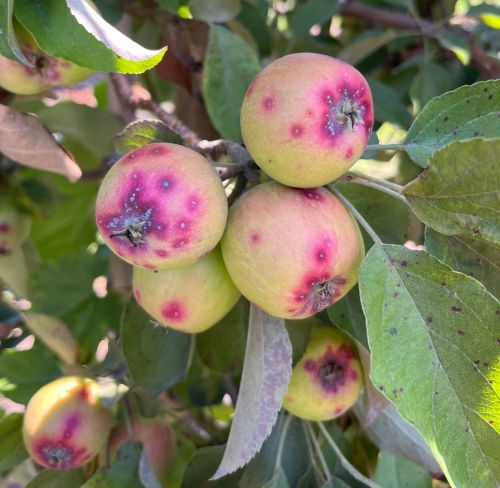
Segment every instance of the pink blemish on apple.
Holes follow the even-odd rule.
[[[337,406],[339,407],[336,407],[334,411],[334,415],[337,416],[341,414],[345,409],[345,408],[341,406]]]
[[[304,133],[304,128],[302,125],[298,124],[294,124],[290,129],[290,133],[293,138],[297,138],[301,137]]]
[[[81,466],[89,456],[89,454],[85,448],[76,448],[64,440],[58,440],[46,438],[42,438],[37,443],[35,447],[35,452],[44,466],[50,467],[56,469],[70,469]]]
[[[323,201],[323,197],[322,196],[317,190],[313,189],[309,189],[305,188],[307,189],[297,189],[301,196],[303,196],[305,199],[319,201]]]
[[[324,391],[330,394],[337,394],[339,390],[346,386],[352,379],[351,374],[353,371],[350,366],[350,360],[333,350],[331,346],[328,346],[323,355],[315,360],[310,359],[305,362],[303,367],[321,386]],[[357,373],[355,370],[356,378],[357,380]]]
[[[168,251],[161,249],[156,249],[155,252],[156,255],[160,257],[167,257],[169,255]]]
[[[192,196],[190,196],[187,201],[187,209],[192,212],[196,211],[200,206],[200,199],[198,196],[194,195]]]
[[[185,246],[189,241],[190,240],[185,237],[181,238],[179,238],[174,240],[172,244],[172,247],[175,249],[181,248]]]
[[[180,302],[176,301],[172,301],[167,303],[162,310],[162,315],[167,321],[178,322],[182,322],[185,318],[186,314],[184,308]]]
[[[275,104],[275,102],[274,98],[270,96],[266,96],[262,101],[262,107],[263,107],[265,111],[270,111],[274,108]]]
[[[3,222],[1,223],[0,224],[0,233],[8,233],[11,229],[10,225],[7,223]]]
[[[346,151],[345,155],[345,159],[350,159],[353,155],[353,150],[354,149],[350,148]]]
[[[139,289],[135,289],[134,291],[134,295],[137,302],[139,305],[141,302],[141,293]]]
[[[63,438],[67,439],[71,438],[73,434],[80,424],[80,418],[75,414],[69,417],[66,421],[66,425],[64,431]]]
[[[261,236],[260,234],[255,232],[256,233],[252,233],[250,237],[252,244],[258,244],[261,240]]]
[[[85,387],[81,389],[79,393],[79,398],[83,401],[88,402],[90,399],[90,395],[91,393],[90,388]]]

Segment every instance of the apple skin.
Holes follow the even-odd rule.
[[[253,159],[267,174],[280,183],[294,187],[313,187],[325,185],[344,174],[361,156],[368,142],[373,126],[373,104],[370,89],[362,74],[346,62],[329,56],[313,53],[296,53],[278,59],[268,65],[257,75],[246,92],[241,111],[241,129],[244,142]]]
[[[133,265],[150,269],[172,269],[192,264],[215,248],[221,238],[227,221],[228,205],[223,185],[216,171],[202,155],[184,146],[167,143],[154,143],[131,151],[114,164],[101,183],[96,202],[96,218],[98,229],[109,248],[121,258]],[[141,238],[135,239],[116,233],[139,225]]]
[[[218,247],[209,254],[192,265],[172,270],[156,271],[135,267],[133,273],[133,283],[134,295],[139,305],[164,326],[179,330],[188,333],[196,333],[206,330],[214,325],[228,313],[240,297],[240,293],[232,281],[225,267]]]
[[[78,83],[84,80],[94,73],[90,70],[63,59],[50,56],[41,50],[32,36],[24,30],[19,29],[18,36],[21,50],[27,59],[35,65],[33,67],[27,66],[20,62],[0,56],[0,87],[12,93],[20,95],[32,95],[41,93],[53,87]]]
[[[10,254],[13,250],[17,249],[28,239],[31,228],[31,218],[29,215],[19,212],[10,202],[7,198],[0,198],[0,255],[5,255]]]
[[[334,419],[345,412],[356,402],[362,386],[363,376],[361,365],[355,346],[348,336],[332,326],[312,326],[310,340],[303,356],[293,369],[291,379],[286,393],[283,400],[283,407],[295,416],[308,420],[323,421]]]
[[[98,395],[99,389],[98,383],[91,379],[77,376],[66,376],[53,381],[45,385],[36,392],[27,405],[23,425],[23,435],[25,446],[33,460],[39,464],[49,469],[63,470],[74,469],[82,466],[92,459],[104,445],[113,424],[113,415],[111,411],[100,404]]]
[[[159,417],[151,418],[133,417],[131,422],[133,435],[132,440],[142,443],[148,460],[160,483],[164,484],[169,474],[169,468],[175,452],[176,444],[174,432],[166,420]],[[109,440],[109,456],[111,463],[117,452],[121,446],[130,440],[126,427],[121,425],[112,430]]]
[[[229,273],[237,287],[246,298],[270,314],[279,317],[291,319],[307,318],[319,312],[344,296],[357,282],[360,266],[364,256],[364,245],[359,228],[353,217],[338,199],[324,188],[308,189],[289,188],[275,182],[268,182],[256,186],[246,193],[232,206],[226,230],[221,242],[222,255]]]

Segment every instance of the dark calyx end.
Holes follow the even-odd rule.
[[[118,231],[113,232],[110,234],[110,238],[118,237],[121,236],[127,238],[134,247],[140,245],[145,244],[144,237],[142,231],[144,226],[147,222],[146,220],[138,222],[128,224],[126,228]]]
[[[364,121],[360,109],[359,110],[360,102],[358,101],[353,103],[349,97],[346,97],[343,102],[336,106],[334,116],[337,123],[349,129],[350,130],[354,130],[354,125],[359,124],[364,125]]]
[[[66,446],[62,444],[57,444],[53,445],[47,445],[42,447],[41,451],[48,465],[56,469],[67,469],[72,467],[74,455],[73,451]]]
[[[332,358],[323,363],[319,368],[319,376],[322,384],[327,384],[331,387],[335,387],[342,379],[345,374],[345,369],[344,365]]]

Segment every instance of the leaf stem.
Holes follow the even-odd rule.
[[[400,143],[396,144],[380,144],[368,145],[365,147],[365,151],[375,151],[396,150],[406,150],[406,145],[403,143]]]
[[[343,181],[350,182],[368,187],[373,188],[384,193],[401,201],[407,205],[407,201],[405,197],[399,193],[403,188],[399,185],[380,179],[361,174],[353,171],[350,171],[343,179]]]
[[[349,209],[356,219],[369,235],[375,244],[382,244],[381,240],[377,234],[356,208],[352,205],[350,201],[343,196],[332,184],[328,185],[329,190],[337,196],[348,209]]]
[[[321,466],[324,473],[327,481],[331,479],[330,471],[327,463],[321,450],[321,448],[313,430],[310,422],[303,422],[307,430],[314,447],[317,455],[320,461]]]
[[[349,462],[340,449],[336,444],[334,440],[322,422],[317,422],[318,427],[330,446],[333,450],[342,465],[354,478],[363,483],[371,488],[382,488],[377,484],[372,481],[361,473]]]
[[[288,415],[284,414],[286,415],[280,436],[280,439],[278,447],[274,471],[276,473],[281,465],[282,458],[287,432],[292,419],[292,415]]]

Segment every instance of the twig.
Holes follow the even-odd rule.
[[[158,103],[150,99],[141,98],[134,96],[131,86],[125,75],[114,73],[109,75],[117,94],[121,100],[134,110],[139,108],[150,111],[154,114],[162,121],[174,132],[181,137],[188,147],[196,148],[201,141],[198,135],[183,123],[179,118],[172,114],[167,113]]]
[[[403,188],[402,186],[392,182],[382,179],[371,176],[355,170],[352,170],[347,173],[348,176],[352,176],[364,179],[380,185],[393,190],[397,192],[401,192]]]
[[[336,455],[343,467],[356,479],[371,488],[382,488],[377,484],[373,482],[373,481],[366,477],[355,468],[351,464],[337,445],[322,422],[316,422],[321,432]]]
[[[500,77],[500,62],[496,59],[486,53],[475,41],[469,33],[462,29],[454,29],[448,24],[442,27],[437,26],[431,22],[421,19],[419,23],[412,17],[408,15],[377,8],[361,3],[356,0],[347,0],[342,3],[340,13],[341,16],[353,18],[362,23],[387,27],[391,27],[400,30],[410,30],[421,29],[423,34],[428,37],[435,38],[439,37],[441,29],[450,30],[458,33],[464,37],[469,45],[471,57],[471,63],[487,77],[495,79]]]
[[[382,244],[381,240],[374,230],[359,212],[351,203],[348,199],[346,199],[332,184],[328,185],[328,189],[338,197],[342,202],[351,212],[357,220],[369,235],[375,244]]]

